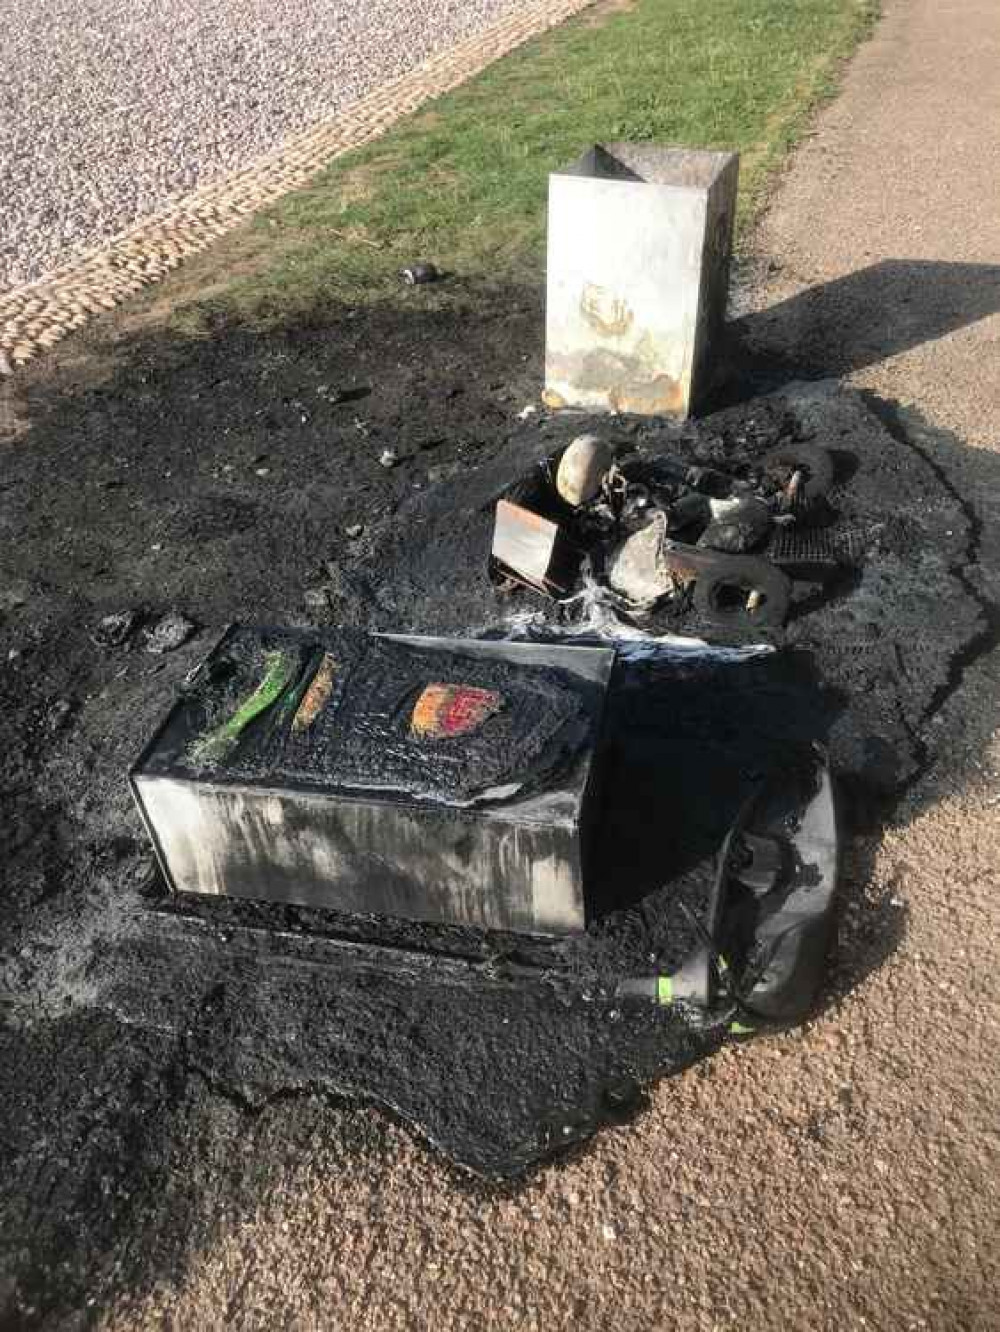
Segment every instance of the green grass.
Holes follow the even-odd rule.
[[[742,151],[740,226],[752,218],[768,174],[804,128],[809,111],[830,92],[841,62],[873,22],[876,0],[638,0],[630,9],[587,21],[587,14],[506,57],[465,86],[415,114],[381,140],[334,162],[312,186],[277,203],[219,252],[234,274],[216,273],[211,295],[176,310],[173,318],[196,323],[219,313],[257,323],[321,318],[332,305],[398,296],[400,266],[423,257],[463,277],[539,281],[544,258],[544,210],[548,174],[595,141],[627,138]]]

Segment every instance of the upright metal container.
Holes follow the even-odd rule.
[[[738,154],[667,148],[642,144],[614,143],[591,147],[576,163],[549,177],[546,367],[546,401],[550,406],[685,417],[696,409],[709,381],[713,345],[724,321],[739,169]]]

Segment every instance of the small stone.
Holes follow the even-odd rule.
[[[364,524],[357,523],[346,526],[344,530],[345,534],[348,538],[355,539],[361,536],[364,530]]]
[[[602,1225],[602,1237],[605,1242],[614,1242],[617,1238],[617,1232],[614,1226],[604,1222]]]
[[[561,498],[574,507],[587,503],[599,493],[602,479],[614,461],[614,452],[609,444],[593,434],[582,434],[573,439],[564,452],[560,460],[556,477],[556,487]]]
[[[386,448],[379,457],[379,464],[384,468],[388,470],[396,466],[399,461],[399,457],[395,450]]]
[[[270,473],[270,469],[266,467],[260,467],[256,469],[255,468],[257,477],[267,477]]]
[[[154,626],[148,631],[145,645],[148,652],[158,655],[177,649],[190,639],[197,631],[197,624],[178,612],[169,612],[158,620]]]
[[[104,616],[90,636],[93,642],[99,647],[107,649],[124,645],[136,630],[142,618],[140,611],[130,609]]]
[[[28,603],[30,594],[30,586],[25,580],[14,580],[0,587],[0,614],[7,614],[24,606]]]

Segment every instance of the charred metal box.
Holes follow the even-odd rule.
[[[253,899],[539,934],[562,934],[584,928],[587,843],[593,809],[604,704],[615,652],[600,648],[234,626],[201,664],[130,773],[132,791],[168,882],[177,892]]]
[[[568,168],[549,177],[546,362],[545,400],[550,406],[685,417],[696,408],[708,382],[712,346],[725,320],[739,162],[738,154],[667,148],[648,144],[612,143],[594,146]]]

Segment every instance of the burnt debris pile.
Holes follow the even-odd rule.
[[[801,1015],[815,995],[830,925],[835,874],[829,773],[866,797],[895,791],[920,762],[920,730],[948,682],[950,663],[980,630],[979,610],[960,578],[971,535],[961,504],[918,453],[887,433],[859,396],[831,385],[800,386],[688,423],[557,414],[522,423],[472,465],[411,495],[383,522],[371,522],[340,562],[327,615],[341,626],[472,635],[466,643],[521,634],[566,643],[618,641],[618,661],[608,689],[593,856],[586,877],[587,929],[558,938],[379,914],[372,898],[341,911],[260,901],[167,899],[116,984],[114,1005],[131,1017],[142,1009],[162,1028],[186,1029],[206,987],[223,996],[199,1038],[198,1065],[240,1086],[324,1086],[390,1104],[462,1162],[506,1174],[593,1129],[646,1081],[712,1049],[734,1020]],[[661,539],[710,556],[759,561],[790,584],[783,623],[763,623],[757,581],[709,608],[673,573],[653,598],[626,597],[609,579],[622,548],[652,526]],[[351,662],[350,635],[324,628],[303,634],[283,705],[277,698],[251,722],[259,736],[279,720],[312,735],[342,680],[326,659]],[[452,645],[450,665],[401,672],[386,721],[436,725],[449,700],[438,694],[418,707],[428,683],[462,684],[484,692],[478,735],[488,739],[500,717],[484,695],[510,695],[510,677],[457,669],[466,650]],[[512,582],[496,564],[497,513],[506,501],[558,528],[567,556]],[[221,708],[193,720],[212,734],[266,686],[271,667],[259,652]],[[589,470],[613,482],[573,505],[557,492],[567,446],[582,433],[597,436],[564,484],[586,489]],[[823,544],[822,557],[781,563],[791,541]],[[690,639],[650,651],[654,637],[693,633],[714,646],[711,656]],[[263,967],[269,977],[266,1012],[253,993]],[[523,558],[516,527],[503,564]],[[516,1076],[506,1061],[520,1030]]]
[[[616,450],[597,434],[579,434],[560,452],[541,461],[498,502],[491,565],[496,578],[520,582],[566,602],[586,589],[585,603],[597,601],[653,632],[683,625],[733,636],[764,633],[784,626],[793,601],[793,582],[825,586],[852,576],[863,556],[863,539],[841,523],[829,497],[837,481],[837,463],[831,450],[802,437],[794,419],[777,422],[778,444],[762,448],[727,446],[725,435],[698,441],[691,457],[656,440],[621,442]]]
[[[813,687],[833,770],[864,801],[893,795],[921,769],[921,729],[951,681],[954,661],[983,631],[981,610],[962,579],[973,533],[964,506],[921,454],[887,430],[858,394],[827,382],[801,384],[683,423],[638,418],[556,414],[521,426],[481,467],[413,496],[394,520],[379,527],[341,572],[338,604],[362,614],[360,588],[375,586],[377,603],[367,622],[389,626],[402,621],[449,631],[496,627],[540,634],[694,635],[716,646],[769,645],[801,658]],[[563,452],[581,434],[594,434],[605,444],[628,488],[620,521],[603,491],[576,509],[559,497],[556,482]]]

